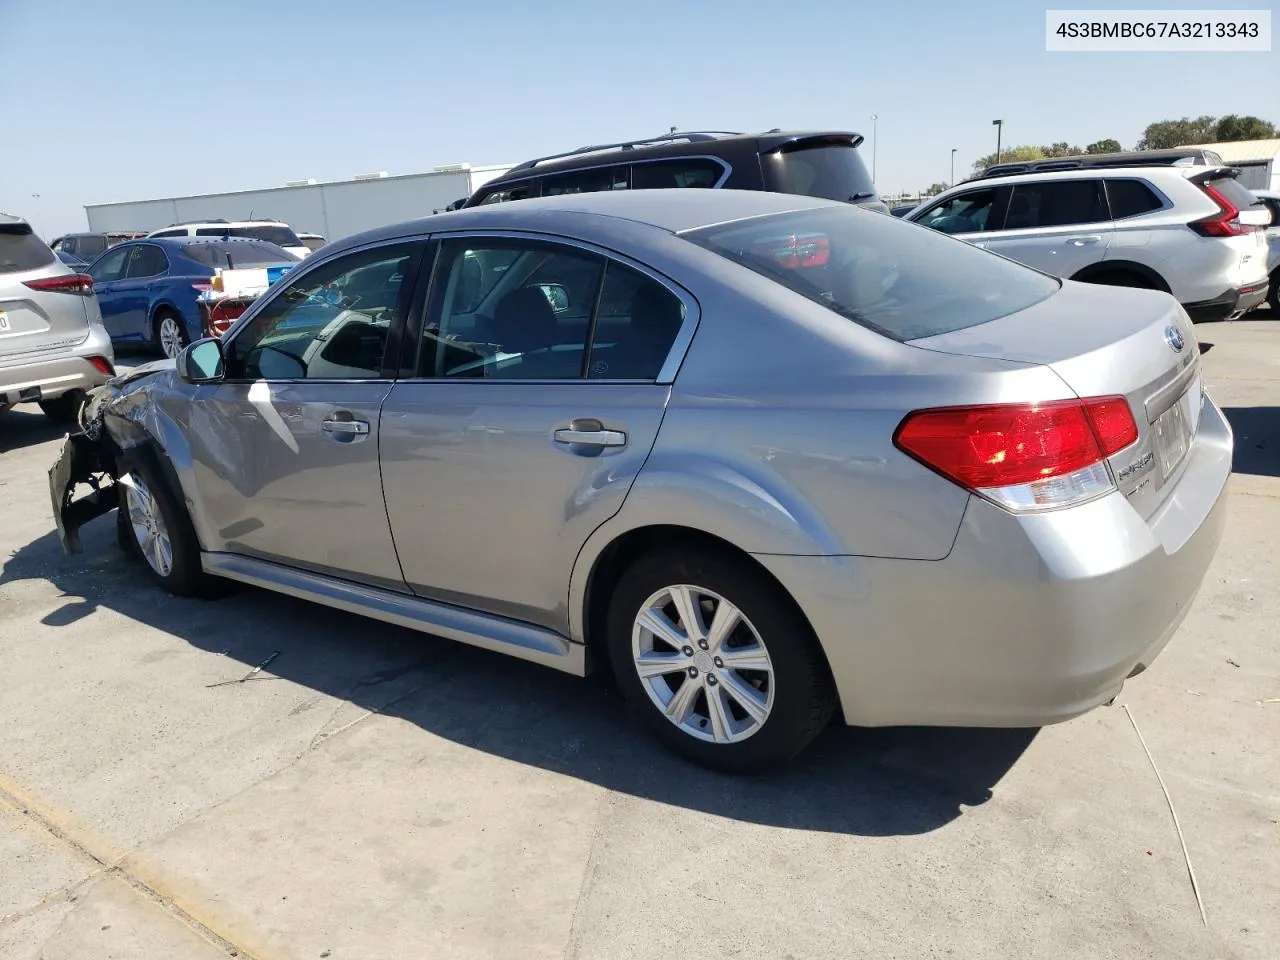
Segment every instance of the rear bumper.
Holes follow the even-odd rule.
[[[100,327],[91,332],[88,338],[72,350],[62,350],[54,352],[37,352],[0,359],[0,409],[18,403],[52,399],[73,390],[88,390],[106,383],[109,377],[90,364],[88,357],[102,357],[112,364],[114,356],[109,337]]]
[[[1266,300],[1269,282],[1265,279],[1260,282],[1228,290],[1221,295],[1210,300],[1184,304],[1185,309],[1193,322],[1210,322],[1234,319]]]
[[[1174,488],[1154,516],[1144,521],[1119,492],[1070,510],[1018,518],[981,499],[972,497],[951,553],[941,561],[913,561],[852,557],[756,556],[783,583],[808,615],[831,666],[847,723],[866,726],[905,725],[1036,726],[1075,717],[1115,697],[1127,678],[1149,666],[1182,622],[1220,542],[1225,518],[1225,490],[1231,467],[1232,434],[1223,414],[1206,396],[1198,433]]]

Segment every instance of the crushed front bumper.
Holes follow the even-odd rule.
[[[48,472],[51,501],[60,541],[65,552],[79,552],[81,548],[78,531],[84,524],[116,507],[118,503],[118,493],[115,487],[113,459],[101,440],[94,440],[83,432],[66,436],[60,455]],[[92,490],[78,500],[72,500],[79,484],[87,484]]]

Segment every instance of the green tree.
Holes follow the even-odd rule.
[[[1216,123],[1213,142],[1223,142],[1273,138],[1280,135],[1274,125],[1257,117],[1251,116],[1238,116],[1233,114],[1222,117]]]
[[[1077,146],[1069,145],[1065,142],[1057,142],[1047,146],[1041,147],[1041,149],[1045,158],[1058,158],[1082,155],[1085,151]]]
[[[999,162],[1003,163],[1045,159],[1045,147],[1033,145],[1021,145],[1012,147],[1004,148],[1000,151]],[[973,168],[976,173],[980,173],[998,161],[995,152],[978,160],[973,164]]]
[[[941,182],[933,183],[924,193],[923,196],[933,196],[939,194],[947,189],[949,185]]]
[[[1184,117],[1179,120],[1167,120],[1149,124],[1136,148],[1140,150],[1167,149],[1192,144],[1214,142],[1217,132],[1217,118],[1206,115],[1193,119]]]
[[[1085,153],[1090,155],[1114,153],[1122,152],[1123,148],[1119,141],[1109,138],[1094,142],[1088,145],[1085,149]]]

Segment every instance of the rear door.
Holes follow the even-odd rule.
[[[5,358],[79,343],[89,335],[84,297],[53,290],[34,289],[26,284],[56,277],[73,275],[74,271],[61,262],[48,246],[34,234],[27,223],[0,220],[0,363]]]
[[[1012,185],[1002,227],[985,237],[987,249],[1059,277],[1070,278],[1083,269],[1104,259],[1115,230],[1111,221],[1101,179],[1056,179]]]
[[[104,326],[114,341],[124,335],[120,317],[126,308],[126,299],[117,293],[117,285],[123,278],[127,261],[133,245],[122,245],[111,249],[91,265],[88,271],[94,282],[94,290],[97,297]]]
[[[668,358],[679,331],[695,321],[692,299],[650,273],[593,249],[512,235],[487,234],[444,240],[440,245],[413,375],[396,383],[382,408],[381,463],[387,508],[406,581],[420,595],[567,631],[566,599],[572,564],[590,533],[616,512],[654,444],[670,390]]]

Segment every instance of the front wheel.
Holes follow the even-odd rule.
[[[621,576],[610,606],[607,638],[613,671],[625,697],[651,730],[673,750],[704,766],[734,773],[761,772],[791,759],[819,734],[830,719],[836,702],[827,667],[807,622],[774,582],[747,562],[709,550],[655,552],[640,559]]]
[[[119,464],[120,513],[123,518],[118,527],[118,534],[126,543],[131,553],[136,553],[144,561],[153,580],[169,592],[181,596],[211,596],[214,591],[214,580],[202,571],[198,541],[185,508],[172,493],[166,480],[150,458],[131,454]]]
[[[174,360],[189,341],[185,326],[180,316],[168,310],[163,310],[157,314],[155,321],[155,333],[156,341],[165,357]]]

